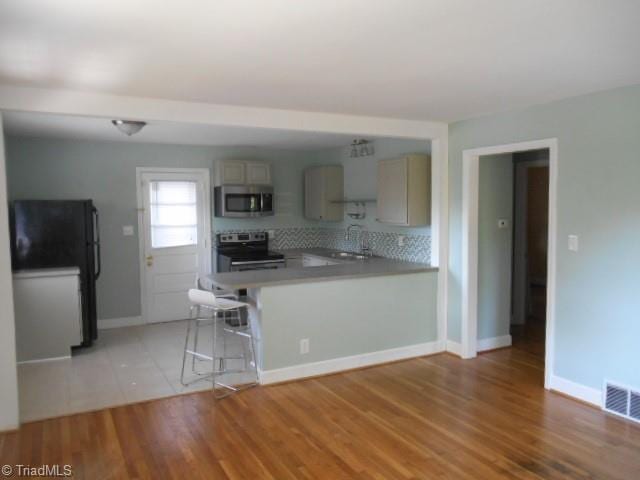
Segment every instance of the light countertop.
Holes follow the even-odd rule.
[[[80,274],[80,270],[78,267],[56,268],[29,269],[21,270],[17,270],[13,272],[13,278],[16,279],[36,278],[51,277],[73,276]]]
[[[291,284],[295,284],[368,277],[426,272],[434,272],[439,269],[427,264],[403,261],[379,257],[368,258],[364,260],[338,259],[329,256],[339,251],[322,248],[312,248],[310,249],[297,249],[279,250],[285,257],[290,258],[306,254],[326,259],[338,263],[334,265],[323,266],[237,272],[215,273],[207,277],[208,282],[219,287],[232,290]]]

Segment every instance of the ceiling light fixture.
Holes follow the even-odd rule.
[[[146,122],[140,121],[135,121],[116,119],[117,120],[112,120],[112,124],[121,132],[128,136],[131,136],[139,132],[146,124]]]
[[[374,154],[374,148],[371,142],[367,140],[363,139],[354,139],[350,147],[350,158],[356,158],[370,156]]]

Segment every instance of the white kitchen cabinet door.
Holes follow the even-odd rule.
[[[311,219],[318,220],[322,219],[323,214],[324,196],[324,183],[322,170],[319,166],[305,170],[305,181],[304,185],[305,189],[305,217]]]
[[[317,220],[338,221],[342,220],[344,216],[343,204],[337,203],[343,199],[343,170],[341,166],[322,166],[318,167],[312,167],[305,170],[305,217],[311,219]]]
[[[407,199],[408,192],[407,173],[407,163],[406,158],[401,158],[397,159],[380,161],[378,165],[378,192],[377,207],[378,219],[380,222],[403,225],[407,223]]]
[[[271,185],[271,169],[269,164],[262,162],[246,162],[246,183],[250,185]]]
[[[246,184],[246,166],[245,162],[235,161],[222,161],[219,163],[217,183],[221,185]]]
[[[377,210],[378,221],[394,225],[409,226],[427,225],[429,221],[431,186],[431,165],[429,156],[415,154],[396,159],[382,160],[378,162],[378,187]]]

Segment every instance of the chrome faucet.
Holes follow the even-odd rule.
[[[360,245],[360,254],[366,255],[370,255],[372,254],[369,243],[369,237],[368,232],[364,226],[357,224],[352,224],[347,227],[345,234],[345,240],[349,241],[351,236],[351,232],[353,229],[357,229],[359,233]]]

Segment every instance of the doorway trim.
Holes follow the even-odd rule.
[[[557,220],[558,138],[538,140],[463,150],[463,188],[462,211],[462,289],[461,358],[475,358],[477,353],[478,264],[479,163],[481,156],[544,149],[549,149],[549,216],[546,329],[545,366],[545,388],[549,390],[554,363],[556,280],[557,253],[556,244]]]
[[[205,247],[209,253],[211,250],[211,194],[210,190],[211,176],[211,171],[206,168],[186,168],[136,167],[136,187],[138,227],[137,231],[139,252],[138,256],[140,281],[140,300],[142,324],[148,324],[146,276],[145,274],[144,253],[145,249],[144,220],[144,207],[143,190],[144,192],[142,177],[144,173],[158,173],[195,174],[202,177],[204,184],[204,205],[205,211],[204,213]],[[206,257],[207,272],[211,274],[211,254]]]

